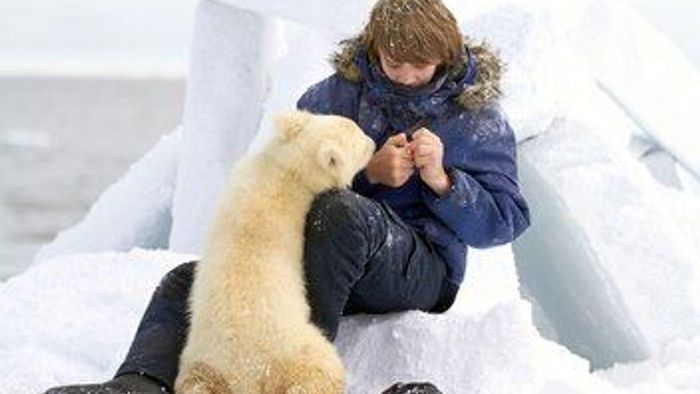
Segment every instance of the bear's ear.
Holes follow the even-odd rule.
[[[317,156],[318,162],[322,168],[331,170],[335,172],[342,166],[343,162],[342,152],[336,147],[332,146],[322,146],[319,150]]]
[[[292,111],[278,114],[275,121],[277,134],[282,141],[289,141],[296,137],[303,129],[305,125],[309,122],[309,118],[312,116],[310,113],[302,111]]]

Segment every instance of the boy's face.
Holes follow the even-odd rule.
[[[421,64],[399,63],[386,56],[380,49],[379,56],[382,70],[390,80],[398,84],[410,87],[418,87],[427,83],[433,78],[438,64],[436,63]]]

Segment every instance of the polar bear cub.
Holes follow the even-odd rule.
[[[328,189],[349,187],[355,174],[365,166],[374,152],[374,143],[352,120],[343,117],[294,111],[276,118],[276,134],[259,154],[242,159],[234,168],[229,183],[217,208],[215,219],[207,237],[202,260],[197,267],[190,300],[191,322],[189,335],[180,360],[180,370],[175,386],[177,393],[342,393],[345,385],[343,366],[333,346],[310,321],[310,309],[306,301],[303,271],[303,250],[305,219],[315,196]]]

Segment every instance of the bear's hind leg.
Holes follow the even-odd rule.
[[[262,384],[262,393],[267,394],[314,394],[318,393],[329,394],[343,394],[345,383],[344,370],[341,361],[330,344],[320,349],[307,345],[297,356],[287,359],[273,361],[269,374]]]
[[[196,362],[184,371],[181,372],[182,376],[178,376],[175,386],[175,392],[178,394],[233,394],[229,384],[223,376],[212,367],[202,362]]]

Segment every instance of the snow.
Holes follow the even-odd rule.
[[[377,393],[397,381],[432,381],[446,393],[498,393],[613,392],[612,387],[597,377],[589,374],[586,360],[573,356],[562,347],[541,337],[534,328],[531,320],[530,305],[519,297],[517,277],[512,252],[508,246],[482,251],[473,251],[470,260],[468,283],[453,306],[446,314],[432,315],[417,311],[383,316],[362,315],[346,319],[340,329],[336,343],[349,370],[350,388],[349,393]]]
[[[700,305],[695,293],[699,287],[700,256],[668,214],[664,198],[650,174],[635,160],[601,141],[583,125],[566,119],[558,119],[547,132],[522,144],[520,154],[521,182],[526,199],[531,202],[532,226],[514,245],[523,290],[542,308],[547,327],[555,327],[553,337],[587,359],[597,368],[610,366],[616,362],[641,360],[658,353],[659,349],[674,338],[691,336],[700,332]]]
[[[471,256],[469,282],[450,311],[439,316],[416,311],[379,316],[361,315],[343,318],[336,344],[348,369],[349,384],[348,393],[378,392],[397,380],[431,380],[447,393],[497,392],[502,393],[610,393],[628,389],[638,392],[652,388],[697,389],[697,356],[700,352],[698,338],[689,341],[677,340],[666,347],[661,357],[645,363],[625,365],[598,373],[590,373],[588,361],[570,353],[563,347],[540,336],[532,323],[529,303],[520,298],[514,260],[510,248],[506,246],[488,250],[474,251]],[[0,327],[0,360],[0,391],[19,394],[40,392],[49,387],[67,383],[92,382],[110,379],[125,355],[136,327],[153,290],[165,273],[179,264],[198,257],[165,251],[135,249],[127,253],[75,254],[45,261],[0,286],[0,314],[14,318]]]
[[[667,394],[680,393],[697,393],[700,386],[700,375],[698,371],[700,367],[700,337],[692,340],[678,340],[668,345],[660,357],[643,363],[622,365],[610,370],[601,372],[596,375],[604,378],[617,386],[635,393],[663,393]]]
[[[313,0],[307,0],[295,1],[294,6],[274,0],[220,0],[222,3],[261,14],[281,18],[307,26],[328,35],[332,35],[338,38],[342,38],[357,33],[362,27],[373,4],[373,0],[358,0],[354,1],[338,0],[323,1]]]
[[[245,152],[257,132],[262,114],[263,103],[270,88],[269,73],[277,58],[280,50],[280,39],[275,22],[271,18],[226,6],[216,1],[203,1],[198,5],[194,37],[191,54],[192,58],[183,122],[183,144],[188,149],[183,149],[178,160],[178,168],[173,207],[173,221],[169,244],[172,250],[184,252],[199,252],[205,230],[211,219],[216,198],[233,162]]]
[[[4,320],[0,328],[0,357],[3,361],[0,365],[0,393],[38,393],[50,386],[71,381],[86,381],[111,378],[129,348],[130,340],[146,307],[151,293],[164,274],[180,262],[191,260],[192,256],[177,255],[167,252],[135,250],[130,253],[77,254],[48,260],[35,265],[19,277],[12,278],[0,286],[0,315],[13,318]]]
[[[572,42],[587,62],[601,88],[638,124],[642,132],[674,155],[677,160],[696,176],[700,176],[700,127],[697,123],[697,106],[700,101],[700,74],[671,40],[661,34],[650,24],[617,3],[597,0],[592,2],[582,15],[580,25],[572,31]],[[620,55],[620,48],[624,48],[624,56]],[[635,31],[632,36],[628,31]]]
[[[518,297],[513,259],[509,247],[474,253],[471,279],[475,285],[462,293],[454,308],[444,316],[416,312],[379,316],[360,315],[343,319],[336,344],[349,371],[350,393],[376,392],[398,379],[429,380],[436,382],[445,392],[552,392],[564,388],[573,393],[610,391],[610,385],[588,372],[588,362],[568,353],[564,348],[539,336],[530,321],[529,305]],[[79,254],[47,260],[34,266],[22,275],[11,279],[0,286],[0,315],[14,317],[0,328],[0,391],[10,393],[35,393],[66,382],[87,382],[110,379],[122,360],[152,291],[165,273],[179,264],[197,257],[165,251],[149,251],[136,249],[126,253]],[[445,353],[444,338],[449,338],[453,352]]]
[[[273,87],[266,102],[260,128],[249,148],[249,152],[255,152],[262,148],[272,135],[275,113],[296,108],[296,102],[306,90],[307,88],[333,72],[329,62],[319,61],[319,59],[326,59],[335,50],[335,41],[303,25],[288,21],[284,21],[280,23],[284,39],[284,54],[274,68],[272,80]]]
[[[498,0],[449,1],[465,31],[478,40],[487,38],[509,63],[503,105],[518,136],[521,185],[532,210],[532,227],[513,245],[482,251],[471,250],[466,282],[453,308],[442,316],[415,312],[378,316],[360,315],[343,320],[336,344],[349,370],[349,393],[377,392],[398,380],[432,380],[447,393],[587,393],[591,392],[672,393],[700,392],[700,186],[698,129],[692,116],[700,85],[698,73],[667,38],[623,7],[610,1]],[[168,270],[196,256],[217,195],[232,163],[247,151],[258,149],[269,136],[273,113],[292,107],[304,88],[331,72],[325,61],[338,38],[356,32],[370,7],[370,1],[298,1],[292,6],[276,1],[202,0],[197,9],[188,91],[182,130],[164,138],[97,201],[84,220],[41,250],[32,269],[0,285],[0,316],[11,316],[0,327],[0,392],[33,393],[54,385],[110,379],[123,357],[153,289]]]
[[[529,307],[524,301],[515,299],[508,302],[500,303],[481,316],[473,317],[456,313],[434,316],[418,312],[411,312],[380,318],[368,316],[348,319],[339,334],[342,339],[338,344],[350,377],[349,393],[378,393],[398,381],[432,381],[446,393],[468,393],[487,392],[491,393],[548,392],[613,392],[612,386],[589,374],[586,360],[573,357],[564,349],[541,338],[531,324]],[[447,338],[455,351],[445,352],[444,345]]]
[[[517,67],[509,66],[503,80],[504,99],[501,104],[515,128],[517,141],[521,141],[537,134],[548,125],[560,110],[559,105],[560,96],[564,93],[559,78],[552,78],[553,74],[570,81],[573,74],[570,70],[571,61],[564,62],[559,30],[552,23],[551,11],[544,9],[537,3],[526,4],[503,4],[487,12],[462,20],[461,27],[466,34],[477,42],[487,38],[489,43],[496,49],[506,65],[517,65]]]

